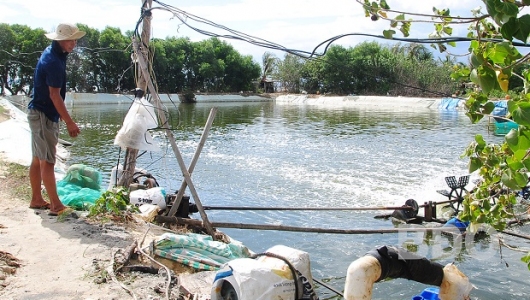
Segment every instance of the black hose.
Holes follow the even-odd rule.
[[[440,286],[444,276],[443,267],[440,263],[432,262],[424,257],[419,256],[404,249],[387,246],[382,246],[370,251],[366,254],[376,258],[379,262],[381,266],[381,275],[377,282],[388,277],[393,278],[404,278],[426,284]]]

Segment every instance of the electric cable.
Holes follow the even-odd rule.
[[[411,43],[423,43],[438,44],[454,42],[469,42],[477,39],[465,37],[429,38],[420,39],[416,38],[393,38],[389,39],[380,35],[361,33],[348,33],[335,36],[328,39],[320,43],[311,51],[307,51],[287,48],[279,44],[262,39],[227,27],[189,13],[173,6],[164,3],[158,0],[153,0],[161,7],[154,7],[143,10],[134,32],[138,32],[139,26],[144,18],[151,15],[151,11],[156,9],[160,10],[164,10],[170,13],[184,25],[193,30],[201,34],[212,37],[230,39],[248,42],[248,43],[270,49],[278,50],[301,57],[302,58],[312,60],[317,60],[323,57],[334,42],[340,39],[350,36],[364,36],[381,39]],[[446,93],[427,90],[427,89],[401,83],[393,80],[389,77],[389,82],[395,84],[411,89],[419,90],[434,95],[445,97],[453,96]],[[231,34],[219,34],[198,28],[190,24],[190,20],[202,24],[226,31]],[[527,45],[513,41],[514,46],[529,46]],[[490,41],[497,42],[502,40],[492,39],[480,39],[483,41]],[[372,78],[377,77],[366,73],[365,76]],[[323,51],[319,52],[317,51],[323,47]],[[324,62],[329,64],[329,62],[325,61]],[[341,66],[335,66],[340,68]]]

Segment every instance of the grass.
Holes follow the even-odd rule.
[[[0,181],[0,187],[10,196],[14,198],[18,198],[23,200],[29,203],[31,199],[31,188],[29,178],[29,167],[23,166],[19,164],[14,163],[10,163],[0,159],[0,172],[5,178]]]

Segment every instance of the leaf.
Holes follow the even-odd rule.
[[[480,42],[476,40],[472,40],[470,44],[469,50],[474,53],[474,52],[478,51],[480,44]],[[472,36],[467,36],[470,37],[474,37]]]
[[[472,173],[481,168],[483,164],[482,165],[482,161],[479,158],[473,157],[470,158],[469,169],[469,173]]]
[[[475,136],[475,140],[478,145],[482,147],[486,146],[486,142],[483,137],[482,135],[478,134],[476,135]]]
[[[504,15],[503,18],[505,19],[505,23],[508,19],[508,18],[513,17],[515,18],[519,12],[517,5],[513,3],[507,2],[496,1],[495,6],[496,10]]]
[[[530,141],[527,137],[523,135],[524,136],[520,136],[518,142],[519,150],[522,151],[528,151],[526,150],[530,149]]]
[[[393,30],[384,30],[383,33],[384,37],[388,39],[392,39],[394,34],[397,33]]]
[[[514,170],[518,170],[524,167],[525,166],[521,163],[520,159],[518,159],[514,157],[515,158],[511,158],[507,159],[507,164],[510,168],[510,169]],[[524,156],[524,153],[523,154]]]
[[[508,43],[499,43],[494,46],[495,47],[491,47],[483,54],[492,61],[497,64],[502,64],[506,63],[506,60],[508,56],[509,58],[511,52],[510,47]]]
[[[530,127],[530,103],[526,102],[519,102],[514,110],[510,110],[510,114],[512,115],[514,121],[520,125],[526,126]]]
[[[492,101],[488,102],[484,105],[483,106],[481,110],[483,114],[489,114],[495,109],[495,105]]]
[[[380,3],[381,8],[386,9],[390,9],[390,7],[387,3],[386,0],[381,0]]]
[[[517,172],[514,174],[514,178],[520,188],[519,189],[525,186],[528,182],[528,177],[526,174],[522,174],[522,173]]]
[[[510,41],[511,41],[518,31],[519,31],[520,27],[519,21],[518,23],[514,17],[507,22],[502,25],[500,29],[500,32],[504,38]]]
[[[481,214],[477,217],[476,222],[479,223],[484,223],[486,221],[486,217],[485,214]]]
[[[486,94],[488,93],[495,88],[495,84],[497,80],[496,77],[495,71],[489,68],[482,66],[477,69],[477,73],[479,81],[479,84],[482,89]]]
[[[498,82],[501,89],[503,91],[507,93],[508,92],[509,82],[510,75],[505,73],[506,70],[498,70],[500,71],[496,71],[497,77],[497,82]]]
[[[514,34],[513,36],[519,40],[520,40],[525,43],[527,42],[529,34],[530,34],[530,15],[527,14],[522,16],[518,19],[518,24],[517,29],[518,29]]]
[[[474,84],[479,85],[479,79],[478,74],[476,69],[473,69],[470,74],[470,79]]]
[[[519,190],[520,188],[520,187],[517,182],[511,175],[512,171],[508,171],[501,176],[501,180],[504,185],[509,188],[513,190]]]
[[[474,68],[478,68],[480,66],[484,64],[484,59],[480,56],[477,55],[473,52],[470,59],[471,63]]]
[[[476,123],[481,120],[484,116],[483,114],[479,113],[467,112],[466,114],[470,119],[472,123]]]
[[[485,1],[487,11],[490,16],[496,21],[497,21],[499,13],[496,8],[495,6],[496,0],[487,0],[489,1]]]
[[[507,134],[505,136],[505,140],[510,148],[511,149],[515,148],[516,149],[517,149],[518,139],[519,139],[517,131],[513,130],[512,130]]]
[[[403,21],[401,26],[400,30],[406,38],[407,37],[409,36],[410,28],[411,25],[410,22],[407,22]]]

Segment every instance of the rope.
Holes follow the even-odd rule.
[[[322,281],[319,280],[315,278],[313,278],[314,281],[330,290],[334,292],[338,295],[344,298],[344,294],[339,291],[326,284]]]
[[[295,286],[295,300],[296,300],[300,299],[298,294],[299,288],[297,277],[296,270],[289,260],[279,255],[272,253],[266,252],[264,253],[256,254],[251,256],[251,258],[256,258],[260,256],[268,256],[276,258],[281,260],[285,262],[288,266],[292,274]]]

